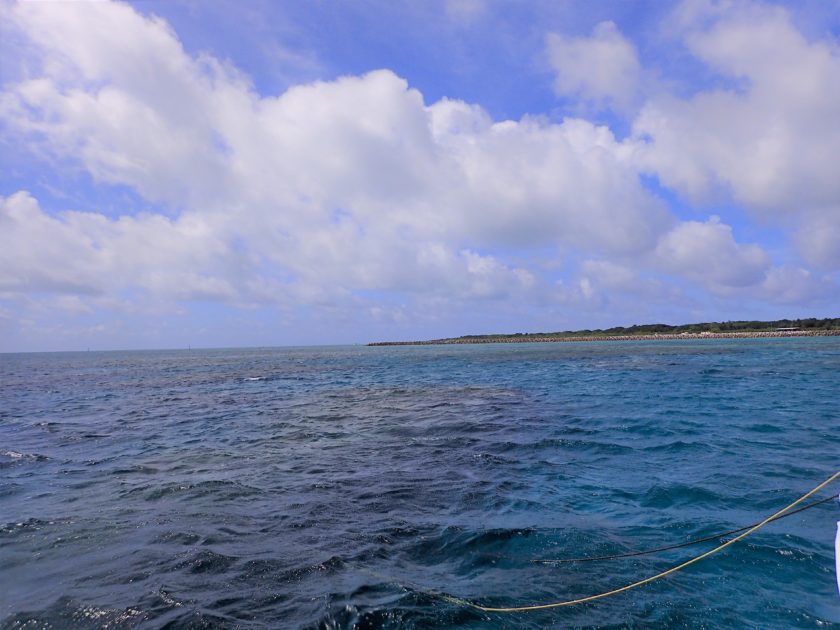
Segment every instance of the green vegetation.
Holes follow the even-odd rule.
[[[468,335],[456,338],[465,342],[514,339],[518,341],[531,340],[537,341],[544,338],[570,337],[613,336],[692,333],[761,332],[771,332],[781,328],[795,328],[805,331],[834,330],[840,329],[840,318],[828,318],[824,319],[809,318],[805,319],[787,319],[772,321],[736,321],[699,323],[683,325],[651,324],[635,325],[627,327],[616,327],[605,329],[566,331],[543,333],[526,333],[475,335]]]

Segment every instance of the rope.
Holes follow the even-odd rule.
[[[683,543],[643,550],[609,555],[561,559],[532,559],[531,563],[546,564],[578,563],[602,561],[647,555],[665,551],[677,549],[718,539],[747,530],[759,523],[754,523],[749,525],[700,538],[689,540]],[[773,518],[769,522],[782,519],[835,500],[835,495],[813,502],[802,507]]]
[[[790,504],[746,531],[713,549],[657,574],[630,584],[602,593],[586,597],[563,601],[542,604],[508,607],[496,607],[486,606],[467,600],[444,594],[432,593],[448,602],[484,612],[501,613],[526,612],[577,605],[598,600],[622,593],[642,586],[677,572],[710,556],[721,551],[758,530],[798,505],[840,477],[840,470],[826,480]]]

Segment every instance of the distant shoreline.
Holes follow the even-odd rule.
[[[624,335],[582,335],[532,336],[522,335],[477,337],[471,338],[453,338],[418,341],[384,341],[367,343],[368,346],[443,345],[455,345],[505,343],[555,343],[609,341],[647,341],[670,340],[709,339],[769,338],[840,336],[840,329],[828,330],[768,331],[742,332],[663,333]]]

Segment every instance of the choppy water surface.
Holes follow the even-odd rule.
[[[591,595],[660,571],[712,545],[611,562],[547,566],[531,560],[605,554],[675,543],[754,522],[790,502],[840,467],[840,338],[807,339],[495,345],[444,347],[368,347],[0,355],[0,627],[168,627],[616,627],[759,628],[840,627],[840,606],[834,574],[833,539],[840,508],[830,503],[777,522],[719,555],[657,583],[596,603],[554,611],[500,615],[468,610],[423,590],[432,588],[498,607]]]

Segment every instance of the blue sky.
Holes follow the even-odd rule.
[[[840,5],[823,2],[493,2],[482,0],[396,2],[146,1],[130,3],[0,3],[0,351],[358,343],[490,332],[548,331],[648,323],[838,315],[840,300]]]

